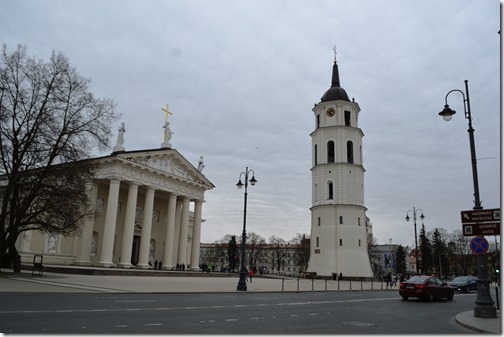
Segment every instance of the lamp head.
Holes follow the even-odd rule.
[[[422,221],[423,220],[425,219],[425,218],[423,214],[423,212],[420,217]]]
[[[257,181],[254,176],[248,181],[251,183],[252,187],[253,186],[257,183]]]
[[[407,215],[405,219],[407,220],[405,221],[409,221],[410,219],[408,215]]]
[[[444,108],[440,113],[439,111],[439,115],[442,116],[445,121],[449,121],[451,120],[453,115],[456,113],[454,110],[450,109],[448,104],[446,104]]]
[[[241,181],[241,178],[238,183],[235,185],[239,188],[237,189],[241,189],[243,186],[244,185]]]

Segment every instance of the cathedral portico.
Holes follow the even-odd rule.
[[[172,269],[176,263],[183,264],[193,270],[199,270],[199,254],[202,208],[205,191],[214,188],[213,184],[196,168],[174,149],[164,148],[163,149],[140,151],[123,151],[104,157],[92,159],[95,163],[94,179],[86,185],[86,191],[91,205],[95,205],[95,215],[84,221],[79,236],[67,237],[60,236],[52,237],[40,232],[33,232],[34,239],[20,243],[20,253],[25,262],[30,262],[34,254],[44,254],[44,262],[54,264],[69,264],[127,268],[152,268],[155,261],[162,262],[162,269]]]

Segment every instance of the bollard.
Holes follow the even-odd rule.
[[[282,293],[284,290],[284,278],[282,278]]]
[[[297,291],[299,291],[299,277],[297,280]]]
[[[314,280],[312,277],[312,292],[314,289]]]
[[[325,281],[325,289],[327,292],[327,278]]]
[[[363,290],[363,282],[361,278],[361,290]]]
[[[352,283],[351,279],[349,284],[350,290],[352,290]]]

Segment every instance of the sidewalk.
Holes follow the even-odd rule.
[[[208,274],[199,272],[175,273],[165,272],[167,273],[153,271],[149,274],[144,271],[138,276],[131,276],[132,271],[123,275],[87,275],[82,273],[77,274],[74,268],[71,273],[59,273],[45,272],[40,276],[36,274],[33,277],[31,271],[23,271],[17,274],[4,269],[0,274],[0,293],[13,292],[83,293],[187,293],[210,292],[237,292],[238,278],[234,275],[215,273]],[[276,278],[254,277],[252,282],[247,283],[247,292],[316,291],[343,291],[368,289],[381,290],[380,283],[362,282],[335,281],[286,279]],[[469,329],[483,333],[494,333],[501,334],[501,323],[500,310],[497,318],[484,318],[474,317],[473,310],[459,313],[454,319],[457,323]],[[398,286],[387,289],[383,286],[383,291],[397,291]]]

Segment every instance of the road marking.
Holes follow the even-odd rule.
[[[143,325],[147,326],[160,326],[164,324],[161,323],[148,323]]]
[[[197,307],[194,306],[190,307],[174,307],[168,308],[164,307],[148,308],[125,308],[103,309],[76,309],[72,310],[68,309],[63,312],[59,310],[12,310],[0,311],[0,315],[3,314],[28,313],[72,313],[103,312],[116,312],[139,311],[158,311],[181,310],[194,310],[199,309],[203,310],[213,308],[213,306],[203,306]],[[259,304],[237,305],[221,306],[221,308],[243,308],[266,307],[298,306],[305,305],[334,304],[358,302],[382,301],[389,300],[399,300],[395,297],[390,298],[362,299],[348,300],[316,301],[277,303],[265,304],[263,303]]]
[[[239,319],[226,319],[225,321],[227,322],[236,321]]]

